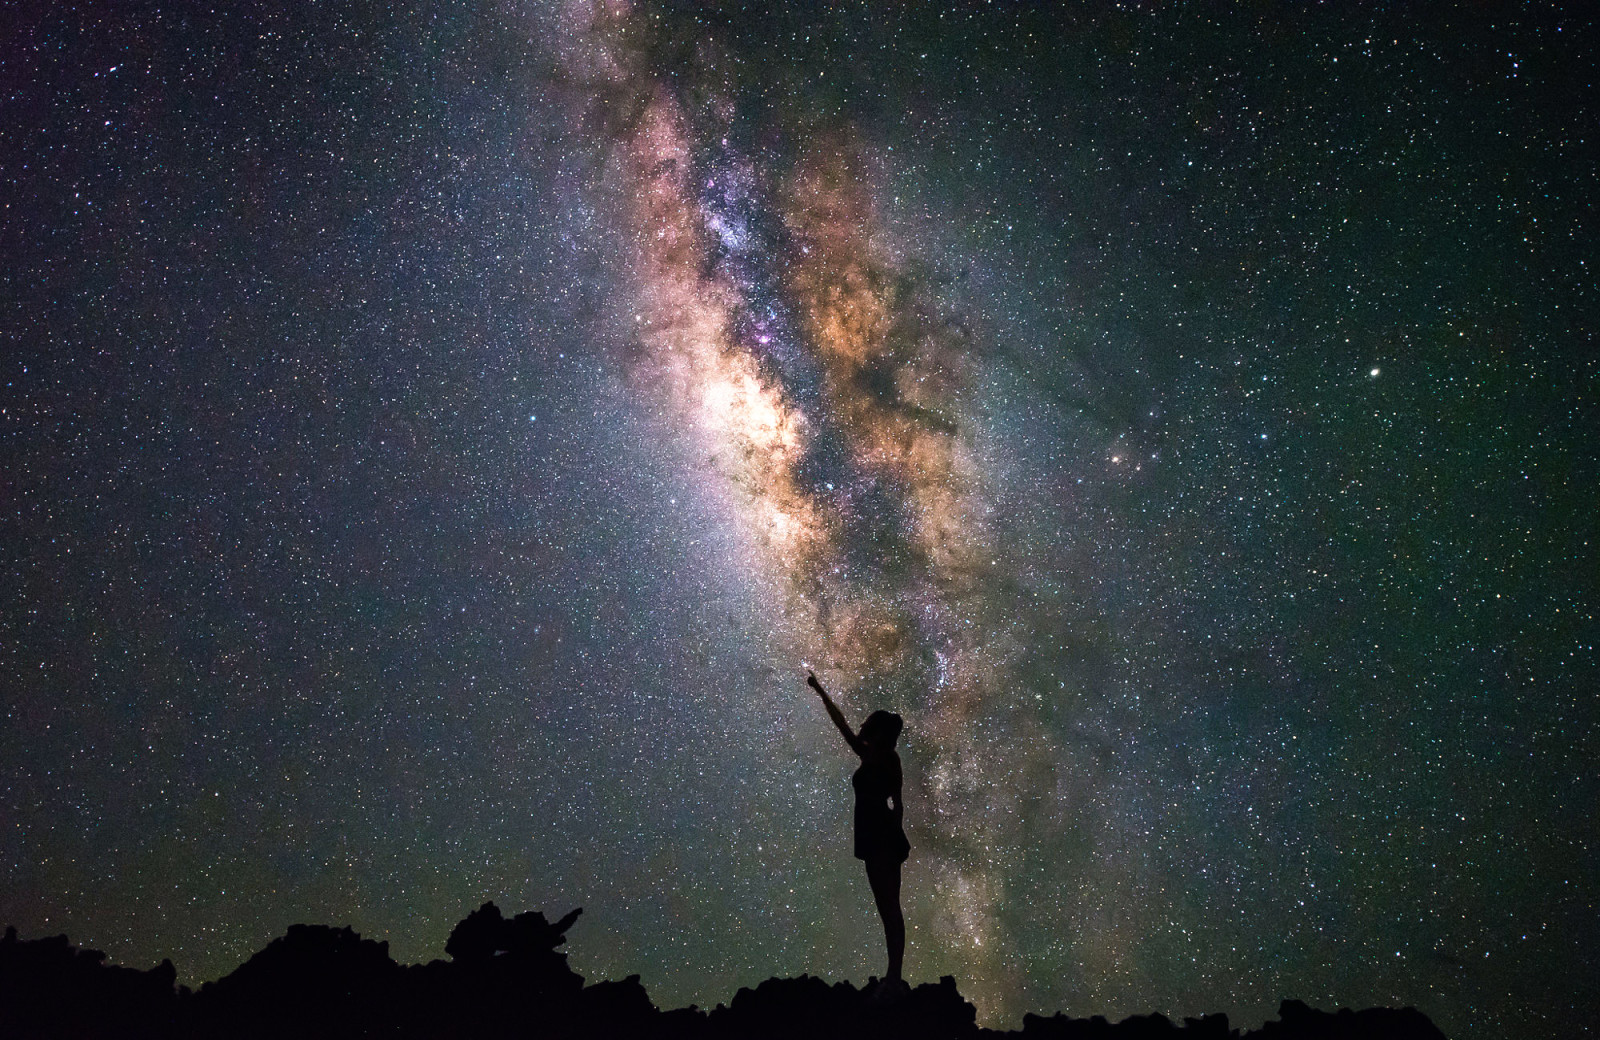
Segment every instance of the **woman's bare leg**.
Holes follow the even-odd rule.
[[[883,922],[888,952],[888,965],[886,981],[899,981],[902,977],[903,960],[905,943],[905,925],[899,902],[901,879],[901,863],[896,860],[867,860],[866,867],[869,881],[879,914]]]

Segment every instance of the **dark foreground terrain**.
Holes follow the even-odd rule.
[[[1250,1032],[1231,1030],[1224,1014],[1173,1023],[1161,1015],[1135,1016],[1120,1022],[1027,1015],[1020,1033],[979,1029],[973,1006],[960,995],[952,977],[896,994],[808,977],[768,980],[714,1009],[656,1010],[637,976],[587,985],[557,950],[579,911],[551,924],[537,911],[506,919],[491,902],[458,923],[445,947],[450,959],[403,967],[390,958],[387,944],[363,939],[349,929],[296,924],[228,976],[194,991],[177,986],[171,961],[147,971],[109,965],[100,951],[74,949],[65,935],[25,942],[9,927],[0,946],[0,1038],[244,1037],[632,1038],[875,1038],[1056,1038],[1124,1040],[1163,1037],[1293,1040],[1443,1038],[1427,1017],[1414,1009],[1320,1012],[1293,1000],[1282,1003],[1279,1019]]]

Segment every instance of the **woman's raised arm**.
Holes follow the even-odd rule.
[[[829,715],[851,748],[860,756],[864,756],[864,751],[859,737],[851,728],[843,714],[822,686],[813,673],[808,672],[807,684],[813,688],[821,698]]]

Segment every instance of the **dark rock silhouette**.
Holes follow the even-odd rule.
[[[1280,1004],[1279,1019],[1266,1021],[1260,1029],[1248,1031],[1230,1030],[1226,1014],[1215,1014],[1185,1019],[1181,1028],[1161,1014],[1133,1016],[1113,1025],[1100,1015],[1089,1019],[1071,1019],[1059,1014],[1049,1018],[1026,1014],[1022,1036],[1027,1040],[1065,1038],[1072,1040],[1100,1040],[1104,1038],[1135,1040],[1182,1037],[1186,1040],[1221,1040],[1235,1036],[1244,1040],[1444,1040],[1444,1034],[1421,1012],[1409,1007],[1402,1009],[1374,1008],[1358,1011],[1343,1009],[1334,1014],[1312,1009],[1300,1001],[1288,1000]]]
[[[404,970],[389,957],[387,943],[364,940],[349,928],[337,929],[324,926],[293,925],[285,936],[275,940],[228,976],[202,986],[190,1004],[188,1019],[205,1034],[282,1035],[292,1032],[354,1033],[362,1031],[374,1017],[385,1018],[400,988]]]
[[[470,914],[453,929],[445,948],[447,955],[464,963],[479,963],[498,955],[506,955],[530,961],[555,957],[564,965],[564,955],[554,954],[554,949],[565,942],[565,935],[582,912],[581,908],[575,909],[552,926],[539,911],[521,913],[508,922],[493,902],[486,902],[482,907]],[[555,961],[547,961],[547,966],[554,970]]]
[[[149,971],[106,965],[103,951],[72,948],[66,935],[20,942],[14,927],[8,927],[0,944],[0,1037],[152,1037],[173,1035],[177,1027],[176,1013],[179,991],[174,989],[176,972],[169,959]]]
[[[176,986],[171,961],[147,971],[109,965],[100,951],[74,949],[64,935],[23,942],[10,927],[0,945],[0,1038],[219,1038],[223,1037],[566,1038],[636,1037],[669,1040],[731,1040],[745,1037],[844,1040],[971,1040],[1017,1036],[1030,1040],[1138,1040],[1181,1037],[1185,1040],[1442,1040],[1443,1034],[1421,1013],[1411,1008],[1321,1012],[1293,1000],[1282,1003],[1278,1018],[1249,1033],[1231,1029],[1224,1014],[1185,1019],[1181,1026],[1156,1013],[1122,1020],[1026,1015],[1020,1033],[978,1028],[974,1007],[961,996],[952,977],[908,989],[871,982],[864,988],[808,977],[768,980],[708,1012],[692,1007],[660,1012],[637,977],[586,985],[557,949],[581,912],[576,910],[552,924],[535,911],[507,919],[488,902],[457,925],[445,946],[452,959],[402,967],[390,957],[387,943],[363,939],[349,928],[296,925],[230,974],[195,991]]]

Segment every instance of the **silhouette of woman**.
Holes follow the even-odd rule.
[[[894,748],[904,723],[899,715],[881,710],[872,713],[857,732],[852,730],[843,714],[813,674],[808,672],[807,682],[821,698],[828,714],[861,761],[851,780],[856,796],[854,816],[854,856],[864,861],[869,882],[884,928],[888,953],[887,982],[901,982],[905,942],[905,925],[899,902],[902,863],[908,858],[910,845],[903,829],[902,778],[901,762]]]

